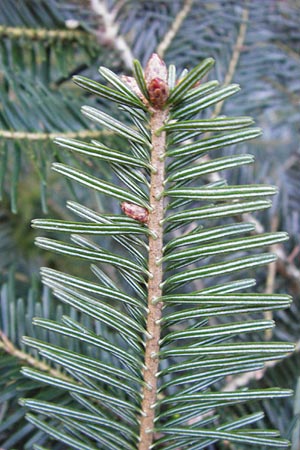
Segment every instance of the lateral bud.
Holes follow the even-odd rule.
[[[122,202],[121,204],[121,208],[124,213],[129,217],[133,218],[133,219],[145,224],[148,223],[149,215],[149,213],[147,209],[141,206],[128,202]]]

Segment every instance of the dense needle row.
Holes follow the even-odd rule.
[[[35,318],[35,324],[52,332],[78,340],[87,347],[82,354],[29,338],[24,341],[39,350],[41,356],[64,368],[69,378],[62,379],[30,369],[23,370],[30,377],[70,392],[70,402],[66,405],[27,399],[26,406],[52,419],[44,420],[33,414],[28,415],[30,421],[53,437],[77,449],[145,449],[155,448],[200,450],[219,440],[276,448],[289,446],[274,430],[252,429],[251,424],[263,418],[260,412],[225,421],[217,413],[222,407],[253,400],[289,396],[291,391],[280,389],[221,391],[216,388],[226,376],[261,369],[265,361],[281,358],[294,347],[286,343],[235,341],[235,337],[247,333],[262,332],[274,326],[273,320],[259,319],[256,313],[288,307],[291,298],[283,294],[247,293],[256,280],[234,277],[233,281],[221,282],[224,275],[262,266],[276,260],[273,254],[247,251],[286,241],[286,233],[253,234],[254,224],[231,221],[236,216],[270,207],[270,200],[265,198],[276,193],[275,187],[260,185],[228,185],[224,179],[206,184],[202,181],[206,175],[252,163],[252,156],[243,154],[201,161],[200,157],[215,150],[257,137],[260,133],[250,117],[195,118],[195,114],[237,92],[237,84],[219,88],[216,81],[199,82],[213,66],[213,60],[209,58],[179,78],[173,65],[167,68],[157,55],[153,55],[145,70],[136,62],[133,77],[120,77],[104,67],[99,70],[109,86],[77,76],[75,82],[89,91],[117,104],[130,116],[132,124],[128,125],[94,108],[82,107],[83,115],[124,138],[125,149],[112,149],[95,140],[90,143],[59,138],[55,141],[61,147],[89,158],[97,158],[110,164],[121,183],[116,184],[58,162],[52,166],[56,172],[123,205],[119,214],[99,213],[75,202],[69,202],[67,206],[81,221],[38,219],[32,223],[37,228],[70,234],[71,242],[39,237],[36,242],[42,248],[89,261],[95,278],[92,282],[48,268],[41,269],[43,281],[60,300],[95,321],[95,329],[89,329],[70,317],[63,317],[61,323]],[[115,241],[118,252],[114,253],[84,235],[109,236]],[[122,282],[120,288],[105,270],[106,265],[113,266]],[[193,282],[217,276],[217,283],[195,288]],[[215,221],[226,218],[226,223],[222,225]]]

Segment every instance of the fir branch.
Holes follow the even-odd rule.
[[[152,154],[151,165],[156,169],[152,172],[151,179],[150,204],[152,210],[149,212],[149,230],[153,232],[157,236],[149,238],[149,256],[148,269],[150,273],[148,284],[148,304],[147,327],[147,338],[145,350],[145,366],[143,374],[145,385],[143,392],[142,413],[140,421],[140,437],[139,450],[148,450],[152,444],[155,413],[155,407],[157,392],[157,377],[159,360],[158,356],[161,327],[160,322],[163,303],[157,301],[162,295],[162,291],[163,269],[161,260],[163,255],[163,228],[162,221],[164,217],[164,184],[166,137],[166,132],[161,132],[158,137],[156,133],[164,124],[167,119],[169,113],[168,109],[162,110],[159,109],[154,112],[151,120],[152,144]]]
[[[238,63],[240,56],[244,43],[246,35],[249,15],[249,12],[247,8],[244,8],[242,14],[241,23],[238,34],[236,42],[234,46],[233,52],[224,81],[224,87],[230,84],[234,76]],[[225,100],[218,102],[214,110],[213,117],[217,117],[221,112]]]
[[[234,76],[246,36],[247,28],[247,22],[249,18],[249,10],[244,7],[242,14],[242,20],[237,38],[229,64],[227,72],[224,81],[225,86],[231,83]],[[272,248],[272,250],[277,256],[279,260],[274,265],[281,274],[283,276],[288,279],[292,280],[298,292],[300,291],[300,272],[293,262],[288,259],[283,247],[279,244],[275,244]],[[251,213],[244,213],[242,216],[242,221],[254,223],[256,229],[255,233],[259,234],[265,231],[264,227],[259,220],[257,220]],[[216,106],[212,115],[212,117],[217,117],[221,112],[223,107],[224,101],[220,101]],[[221,176],[216,172],[209,176],[211,182],[221,181]],[[206,160],[210,160],[210,156],[206,156]]]
[[[268,265],[267,272],[266,285],[265,292],[266,294],[270,294],[274,293],[275,281],[276,281],[277,267],[276,262],[275,262]],[[271,226],[271,231],[275,233],[278,229],[279,221],[279,217],[274,215],[272,219]],[[265,339],[267,340],[271,340],[273,334],[273,330],[269,329],[265,331]],[[265,311],[264,314],[265,319],[270,320],[274,319],[273,318],[273,312],[271,311]],[[272,253],[276,251],[276,246],[271,244],[270,248],[270,252]]]
[[[266,82],[270,84],[275,90],[285,95],[288,99],[289,103],[298,109],[300,104],[300,99],[299,94],[291,91],[290,86],[291,85],[286,85],[277,81],[274,80],[270,77],[263,77],[262,79]]]
[[[60,371],[53,368],[47,364],[43,362],[38,360],[31,355],[16,348],[12,342],[8,338],[0,329],[0,349],[2,348],[6,353],[11,355],[30,366],[31,366],[44,372],[46,372],[60,379],[64,380],[73,381],[73,379],[64,374]]]
[[[278,260],[274,263],[278,272],[286,279],[291,280],[296,290],[296,292],[300,292],[300,270],[296,266],[293,261],[291,261],[285,251],[283,246],[280,244],[274,244],[272,247],[272,252],[277,255]],[[265,232],[265,228],[259,220],[254,217],[251,213],[243,213],[240,217],[236,217],[236,219],[246,223],[252,222],[255,226],[254,234],[260,234]],[[211,175],[208,175],[208,179],[212,182],[216,182],[221,181],[222,178],[218,172],[216,172]],[[209,156],[206,156],[205,160],[209,161],[210,160]]]
[[[224,81],[224,87],[230,84],[234,76],[246,35],[249,12],[247,8],[244,8],[242,14],[242,21],[239,30],[237,38],[229,64],[227,72]],[[217,117],[221,113],[225,99],[217,103],[211,118]],[[212,182],[217,182],[221,180],[221,176],[218,172],[214,172],[208,175],[208,179]],[[244,215],[248,217],[248,221],[254,222],[259,222],[249,213]],[[264,230],[261,224],[257,223],[256,229],[258,233],[262,233]],[[211,160],[210,155],[206,155],[202,158],[202,162]],[[205,134],[205,138],[211,135],[211,132]]]
[[[297,61],[300,61],[300,53],[291,48],[287,45],[280,41],[275,41],[275,45],[286,53],[291,57]]]
[[[15,279],[23,283],[28,283],[29,281],[29,276],[27,274],[23,273],[21,271],[19,272],[14,272],[14,275]],[[1,270],[2,275],[9,275],[10,271],[10,269],[5,268]]]
[[[35,141],[46,140],[53,140],[59,136],[60,137],[74,139],[79,138],[84,139],[93,138],[97,138],[104,135],[104,136],[114,134],[114,133],[109,130],[87,130],[71,131],[63,133],[63,132],[50,133],[36,132],[16,131],[0,130],[0,138],[16,140],[16,141],[21,140]]]
[[[276,366],[280,363],[282,363],[282,359],[275,359],[270,361],[266,361],[264,364],[264,368],[259,370],[251,371],[241,375],[242,376],[233,377],[221,390],[224,392],[228,392],[237,390],[238,388],[248,386],[251,381],[256,380],[261,380],[264,376],[268,369],[272,368]],[[300,339],[295,345],[295,352],[299,353],[300,349]]]
[[[161,56],[159,57],[163,57],[166,51],[171,44],[175,37],[176,37],[177,33],[186,17],[187,17],[191,9],[193,4],[193,0],[185,0],[183,6],[180,10],[172,23],[172,25],[160,43],[157,47],[157,51],[156,52]]]
[[[233,377],[227,377],[230,378],[221,390],[223,392],[233,392],[241,388],[248,386],[253,381],[257,381],[263,379],[268,369],[276,367],[279,363],[283,363],[281,357],[280,359],[276,359],[265,362],[263,368],[259,370],[256,370],[244,373],[241,375]],[[190,426],[191,425],[196,423],[203,419],[204,415],[199,415],[201,416],[196,417],[189,421]],[[295,352],[299,353],[300,349],[300,339],[295,345]],[[213,413],[210,411],[210,415]]]
[[[290,261],[283,247],[276,245],[275,252],[278,257],[277,265],[277,269],[281,276],[285,278],[291,282],[296,293],[300,293],[300,271],[292,261]]]
[[[108,276],[94,265],[92,269],[100,284],[44,268],[44,281],[54,292],[58,299],[101,324],[101,332],[97,333],[65,315],[63,324],[45,319],[35,319],[34,323],[48,330],[98,348],[113,356],[106,363],[79,355],[64,347],[59,355],[45,342],[42,354],[77,374],[83,385],[64,382],[52,376],[31,370],[24,371],[30,377],[76,394],[80,403],[83,394],[103,402],[108,409],[103,426],[97,435],[88,425],[80,430],[77,421],[62,416],[60,420],[62,426],[68,421],[71,432],[88,434],[94,443],[103,444],[103,432],[107,436],[103,446],[117,450],[116,436],[105,428],[109,427],[118,433],[115,423],[121,420],[133,426],[134,439],[120,434],[121,447],[149,450],[153,445],[170,450],[179,447],[206,445],[225,438],[237,442],[287,447],[288,441],[275,438],[270,430],[249,432],[245,426],[249,424],[247,416],[221,426],[217,430],[191,427],[190,420],[210,410],[251,400],[291,396],[289,389],[264,389],[214,392],[209,388],[217,381],[238,374],[262,369],[265,361],[276,359],[292,352],[294,345],[278,342],[230,342],[241,333],[263,332],[274,325],[273,321],[258,319],[210,325],[209,320],[214,317],[285,308],[292,302],[288,295],[241,294],[233,292],[253,286],[253,278],[207,287],[199,292],[183,291],[177,288],[194,280],[223,275],[268,264],[276,258],[268,253],[248,255],[248,250],[281,242],[287,238],[285,233],[271,233],[260,236],[233,237],[253,230],[250,224],[233,224],[210,228],[198,229],[164,244],[163,239],[178,223],[182,226],[194,220],[229,217],[270,206],[270,202],[263,200],[248,201],[253,197],[274,195],[275,189],[270,186],[225,186],[219,182],[199,188],[187,187],[181,183],[193,175],[201,176],[212,171],[212,163],[186,168],[186,153],[191,148],[181,147],[181,155],[167,150],[167,143],[186,137],[188,130],[192,136],[199,131],[238,129],[252,124],[252,119],[243,117],[197,121],[189,120],[189,110],[180,109],[187,96],[212,62],[209,58],[189,72],[179,84],[173,83],[170,92],[167,69],[162,60],[154,53],[144,70],[136,70],[134,79],[127,77],[126,82],[141,100],[142,105],[134,103],[131,113],[139,132],[95,108],[83,108],[87,116],[124,136],[130,143],[132,153],[127,159],[137,155],[141,159],[139,167],[147,167],[146,180],[124,167],[118,169],[121,181],[125,180],[126,190],[66,165],[54,164],[56,170],[83,185],[122,201],[122,214],[99,214],[79,205],[79,217],[109,225],[109,232],[128,229],[130,219],[137,221],[134,227],[149,227],[148,260],[135,247],[135,242],[124,235],[116,240],[130,250],[125,258],[109,251],[90,240],[75,235],[71,236],[72,244],[44,238],[37,239],[41,246],[61,253],[120,267],[120,273],[130,284],[138,298],[133,298],[118,288]],[[117,102],[124,97],[127,105],[132,94],[126,92],[114,75],[106,71],[107,80],[116,83],[119,93],[98,88],[99,95]],[[181,268],[207,256],[226,253],[233,257],[186,270]],[[223,199],[226,204],[206,205],[177,212],[175,208],[193,200]],[[34,223],[54,229],[83,229],[84,224],[40,220]],[[114,306],[98,301],[97,293],[109,298],[116,298],[127,305],[141,303],[141,308],[116,310]],[[240,156],[231,161],[220,157],[213,164],[213,169],[219,171],[227,164],[238,166],[252,161],[241,161]],[[65,434],[56,433],[40,421],[35,424],[61,442],[70,442]],[[204,142],[204,149],[231,144],[234,134],[228,133],[222,142]],[[111,370],[129,379],[122,384],[111,376]],[[201,139],[193,150],[198,158],[204,150]],[[46,414],[50,419],[58,407],[49,403]],[[172,304],[193,304],[192,308],[173,308]],[[104,325],[119,330],[119,334],[108,334]],[[177,157],[178,161],[166,162],[166,155]],[[238,135],[243,141],[249,139],[249,132]],[[234,257],[235,252],[247,252],[247,256]],[[136,107],[149,112],[147,116],[136,111]],[[143,313],[147,297],[148,301],[146,318]],[[176,121],[176,112],[181,111],[180,121]],[[163,306],[172,310],[162,315]],[[32,400],[25,400],[25,405],[32,407]],[[179,248],[193,243],[189,250]],[[145,129],[146,124],[150,127],[151,137]],[[40,406],[39,402],[34,404],[38,413]],[[116,151],[114,157],[124,160]],[[99,387],[90,378],[100,381]],[[166,210],[163,202],[169,200]],[[240,432],[231,431],[242,427]],[[110,164],[111,154],[106,159]],[[142,183],[139,189],[136,180]],[[120,392],[114,392],[117,385]]]
[[[31,40],[41,40],[41,41],[50,39],[52,40],[54,39],[66,41],[82,41],[82,39],[87,39],[87,37],[90,41],[93,36],[85,31],[70,29],[50,29],[38,28],[16,27],[8,27],[0,24],[0,37],[17,38],[27,38]]]
[[[99,41],[102,45],[111,47],[115,49],[119,54],[121,58],[126,69],[133,69],[133,56],[131,50],[129,46],[122,35],[119,35],[119,26],[116,21],[116,14],[114,10],[109,11],[108,7],[103,0],[90,0],[91,9],[102,19],[103,23],[103,27],[99,28],[97,32],[97,36]]]

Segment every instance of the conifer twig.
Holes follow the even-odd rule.
[[[248,8],[244,8],[242,12],[241,23],[236,41],[225,78],[223,84],[226,86],[230,84],[234,76],[240,56],[244,43],[247,29],[249,14]],[[214,117],[218,116],[223,108],[224,100],[221,100],[216,106],[214,111],[213,116]]]
[[[22,363],[32,367],[43,372],[46,372],[54,377],[58,379],[63,380],[74,383],[75,379],[71,377],[52,367],[44,362],[39,360],[35,358],[31,355],[16,348],[14,345],[0,329],[0,350],[2,349],[8,354],[18,359]],[[98,403],[98,401],[95,402]]]
[[[300,102],[299,94],[294,92],[289,84],[288,85],[278,82],[274,80],[273,81],[271,77],[263,77],[262,80],[270,84],[273,88],[282,93],[286,96],[288,100],[291,104],[292,105],[298,108],[299,108]]]
[[[47,372],[53,376],[64,380],[71,381],[75,381],[70,377],[69,377],[58,370],[54,369],[49,365],[35,358],[31,355],[16,348],[12,342],[8,338],[0,329],[0,349],[2,348],[5,352],[31,366],[44,372]]]
[[[300,291],[300,272],[293,262],[289,261],[282,245],[277,244],[272,247],[273,252],[277,255],[278,259],[276,266],[279,273],[284,277],[292,281],[298,292]],[[247,23],[249,16],[249,12],[247,8],[244,8],[242,15],[242,21],[232,55],[224,81],[224,85],[228,85],[232,80],[234,76],[246,35],[247,27]],[[256,233],[262,233],[265,231],[263,226],[260,221],[255,218],[251,213],[244,213],[241,218],[242,221],[255,223]],[[216,105],[212,117],[216,117],[222,112],[223,102],[221,102]],[[213,181],[217,181],[221,179],[219,173],[215,172],[213,175]],[[206,156],[207,160],[209,160],[210,156]]]
[[[113,47],[118,52],[121,58],[126,69],[133,69],[133,56],[131,50],[129,46],[122,35],[119,35],[119,26],[116,21],[116,14],[114,10],[109,10],[104,0],[90,0],[91,9],[102,19],[103,24],[103,28],[98,30],[97,35],[99,40],[102,45]]]
[[[50,133],[40,132],[13,131],[8,130],[0,130],[0,138],[16,140],[26,140],[30,141],[49,140],[54,140],[57,136],[71,139],[80,138],[85,139],[90,138],[96,138],[103,135],[110,135],[114,133],[109,130],[83,130],[63,132],[54,132]]]
[[[158,137],[155,132],[161,128],[164,124],[168,115],[168,109],[164,110],[156,110],[153,114],[151,120],[152,144],[152,152],[151,165],[156,170],[151,174],[150,208],[148,228],[154,233],[149,239],[149,256],[148,267],[150,274],[148,285],[147,339],[145,350],[145,366],[143,374],[145,385],[143,391],[142,412],[140,422],[140,432],[139,450],[148,450],[151,446],[153,438],[153,431],[155,415],[155,408],[157,392],[157,376],[159,360],[158,356],[161,327],[160,322],[163,303],[157,301],[162,295],[162,282],[163,270],[161,261],[163,254],[163,230],[162,221],[164,217],[164,198],[163,194],[164,188],[165,152],[166,142],[166,133],[162,132]]]
[[[19,38],[27,38],[31,40],[45,40],[49,39],[68,40],[74,41],[75,40],[82,40],[82,38],[89,38],[91,41],[91,34],[87,33],[86,31],[73,29],[50,29],[38,28],[16,27],[8,27],[0,24],[0,37]]]
[[[285,278],[292,281],[294,287],[296,292],[300,292],[300,271],[292,261],[290,261],[286,253],[282,244],[274,244],[272,247],[272,252],[276,254],[279,260],[275,263],[277,271]],[[255,227],[255,234],[261,234],[266,230],[259,220],[255,218],[252,214],[248,213],[244,213],[241,217],[236,219],[245,222],[250,222],[254,223]],[[221,176],[216,172],[213,174],[213,178],[209,177],[210,180],[215,182],[221,180]],[[208,161],[209,157],[206,158]]]
[[[177,33],[183,22],[189,13],[193,4],[193,0],[185,0],[183,6],[180,10],[172,23],[171,27],[165,35],[163,39],[158,46],[156,52],[161,57],[163,57],[167,49],[170,45]]]
[[[275,41],[275,45],[289,55],[289,56],[298,61],[300,60],[300,53],[291,48],[287,45],[280,41]]]
[[[241,387],[248,385],[250,381],[255,380],[261,380],[264,376],[266,371],[270,368],[274,367],[283,361],[280,359],[276,359],[274,360],[266,361],[264,364],[264,368],[262,369],[245,373],[240,376],[234,377],[224,386],[222,390],[223,392],[236,390]],[[300,352],[300,340],[295,343],[295,352]]]
[[[276,260],[268,265],[267,272],[266,284],[265,293],[270,294],[274,293],[274,289],[276,277],[277,269]],[[271,222],[271,231],[274,232],[278,231],[279,220],[278,215],[274,215]],[[264,316],[266,320],[273,320],[273,311],[265,311]],[[265,339],[270,340],[273,334],[273,330],[270,328],[265,331]],[[276,245],[274,244],[270,246],[270,252],[274,253],[276,250]]]
[[[147,223],[150,234],[148,244],[148,266],[147,301],[147,311],[145,335],[145,349],[143,371],[143,386],[141,394],[142,399],[140,419],[140,426],[138,450],[149,450],[152,446],[154,437],[155,417],[155,411],[157,399],[157,387],[161,330],[161,322],[163,303],[161,299],[163,291],[163,267],[162,263],[164,247],[164,227],[163,222],[165,213],[164,204],[164,193],[165,171],[167,137],[166,132],[161,130],[169,119],[169,107],[166,103],[169,93],[169,88],[167,82],[167,68],[165,64],[157,54],[153,54],[148,62],[143,75],[144,86],[148,99],[144,98],[150,114],[151,148],[151,170],[149,200],[150,207],[147,216]],[[137,73],[137,79],[142,78]]]

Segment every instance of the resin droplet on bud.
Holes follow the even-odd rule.
[[[126,202],[122,202],[121,204],[121,208],[122,210],[127,216],[132,218],[142,223],[148,223],[149,213],[147,209],[141,206],[132,203]]]
[[[169,88],[165,81],[159,78],[155,78],[150,81],[150,82],[147,87],[148,87],[149,98],[152,105],[157,108],[161,108],[166,102],[168,98],[169,92]]]

